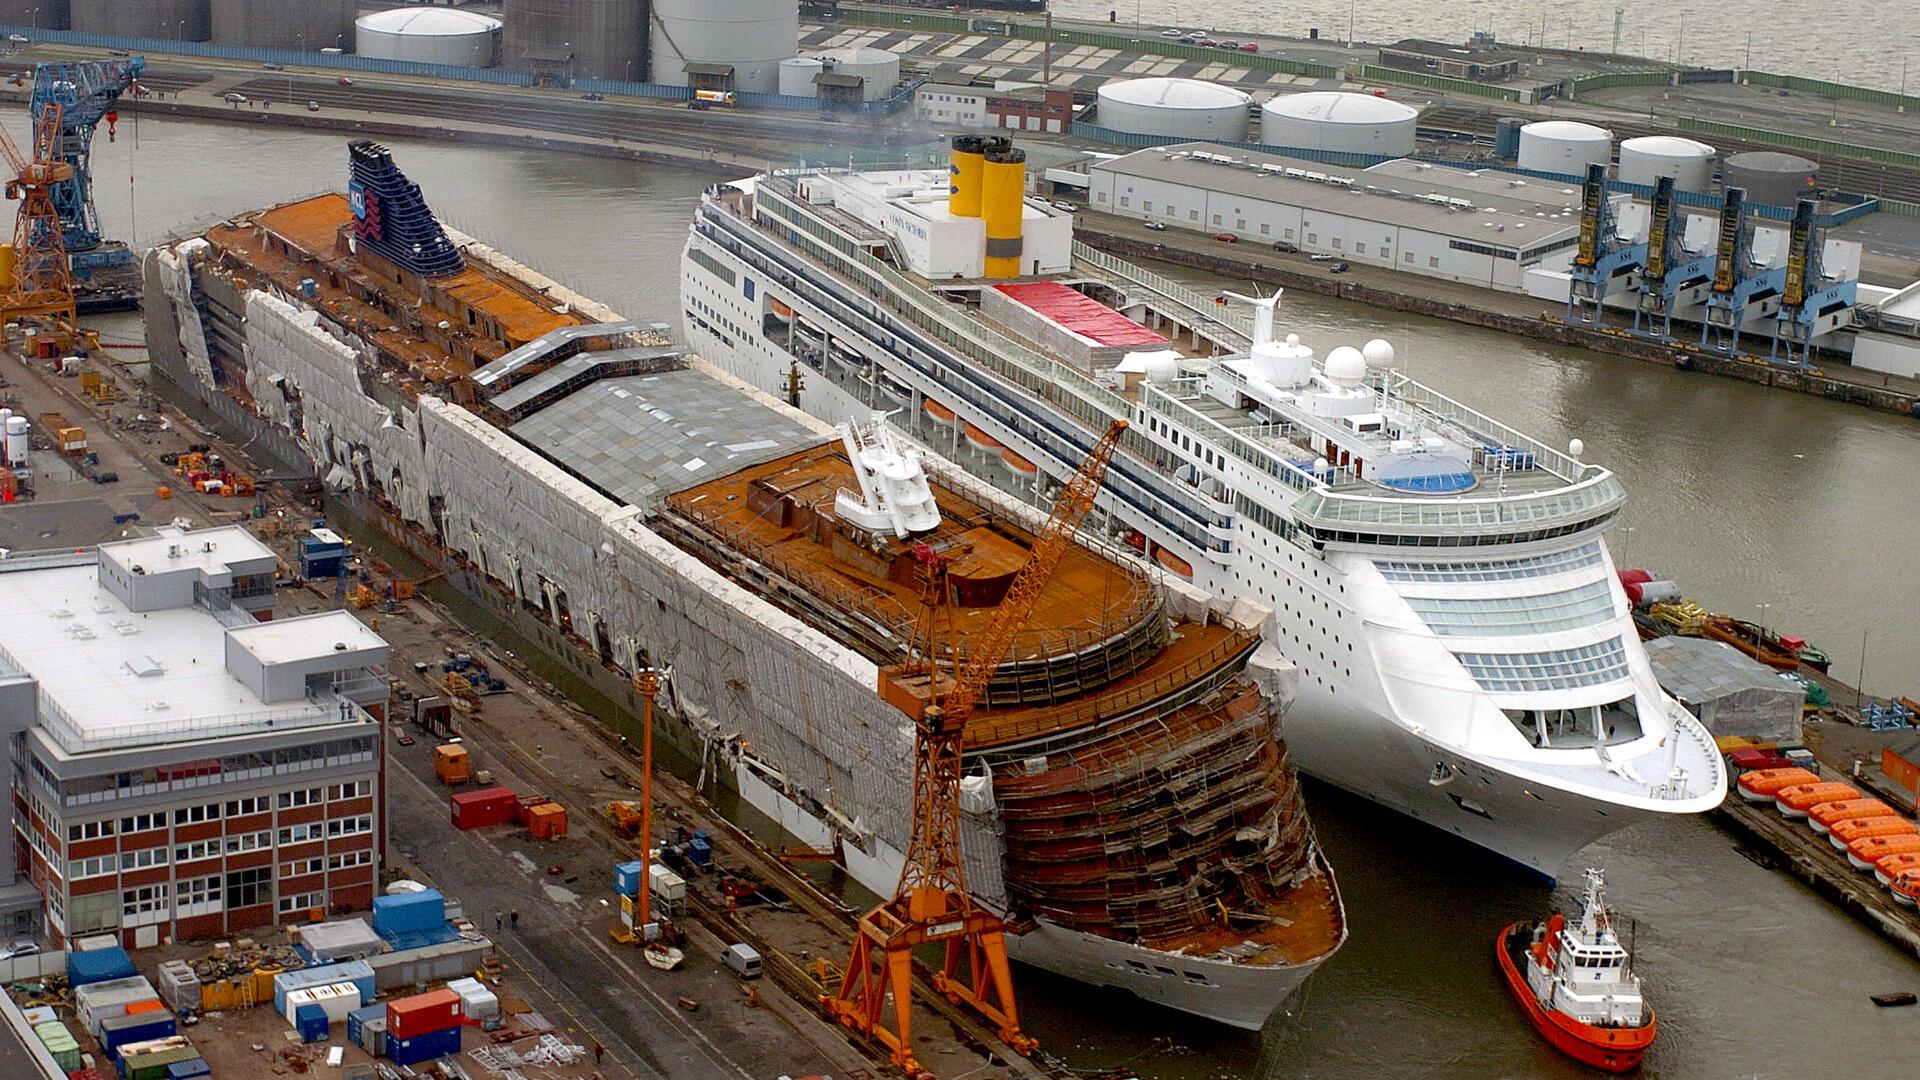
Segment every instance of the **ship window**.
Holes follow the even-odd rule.
[[[1604,623],[1614,615],[1610,584],[1603,580],[1564,591],[1531,596],[1478,598],[1446,598],[1408,597],[1407,602],[1435,633],[1445,636],[1500,636],[1532,634],[1579,629]]]
[[[1620,637],[1616,636],[1598,643],[1568,649],[1520,653],[1457,653],[1456,657],[1482,688],[1490,692],[1536,692],[1600,685],[1626,677],[1627,668],[1624,645]]]
[[[1578,547],[1544,555],[1503,560],[1440,563],[1399,561],[1378,561],[1376,566],[1387,580],[1405,582],[1465,582],[1506,580],[1545,576],[1598,565],[1602,560],[1601,546],[1596,541]]]

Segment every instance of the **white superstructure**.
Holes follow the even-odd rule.
[[[1585,871],[1586,888],[1579,920],[1571,924],[1540,927],[1538,940],[1549,957],[1547,964],[1529,949],[1525,976],[1541,1007],[1561,1013],[1581,1023],[1603,1028],[1638,1028],[1650,1021],[1639,977],[1633,971],[1628,950],[1622,945],[1604,896],[1604,875],[1596,869]]]
[[[1657,687],[1603,539],[1626,494],[1611,471],[1535,440],[1405,377],[1383,343],[1319,353],[1294,337],[1275,334],[1268,313],[1255,321],[1077,244],[1070,268],[1043,273],[1170,337],[1181,354],[1174,378],[1140,376],[1147,365],[1097,360],[1075,368],[989,316],[979,298],[993,283],[915,269],[917,259],[957,264],[971,255],[899,232],[904,207],[939,174],[884,200],[819,198],[821,190],[874,190],[873,174],[775,173],[709,190],[698,210],[683,261],[683,314],[691,346],[716,363],[830,421],[862,419],[883,402],[905,405],[893,421],[993,480],[1007,480],[1003,451],[1035,465],[1053,483],[1068,475],[1110,417],[1132,422],[1090,526],[1127,539],[1201,588],[1273,608],[1266,637],[1303,671],[1286,735],[1302,769],[1505,855],[1550,878],[1589,841],[1651,815],[1695,813],[1717,805],[1725,791],[1724,770],[1708,733]]]

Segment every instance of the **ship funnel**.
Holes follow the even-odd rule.
[[[981,217],[983,175],[985,163],[985,138],[977,135],[959,135],[952,138],[950,156],[950,192],[949,211],[955,217]]]
[[[1023,249],[1022,233],[1024,212],[1025,154],[1023,150],[1011,147],[1009,140],[1000,139],[1001,145],[986,151],[981,213],[985,221],[985,276],[989,278],[1011,278],[1019,276]]]

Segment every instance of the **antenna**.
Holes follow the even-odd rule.
[[[1273,338],[1274,320],[1285,288],[1277,288],[1271,297],[1249,296],[1229,291],[1223,292],[1224,296],[1248,304],[1253,310],[1253,326],[1252,341],[1254,346],[1270,343]]]

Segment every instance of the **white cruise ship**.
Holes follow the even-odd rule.
[[[1302,770],[1504,855],[1551,880],[1573,852],[1608,833],[1655,815],[1698,813],[1720,803],[1726,775],[1709,733],[1656,684],[1603,538],[1625,500],[1620,481],[1573,446],[1555,450],[1404,376],[1385,341],[1316,351],[1273,330],[1277,298],[1244,299],[1232,309],[1073,241],[1073,216],[1025,195],[1022,153],[993,138],[960,136],[950,169],[777,171],[710,189],[700,203],[683,256],[683,314],[690,345],[711,361],[833,423],[891,408],[898,426],[997,483],[1041,497],[1072,470],[1113,416],[1133,424],[1100,497],[1098,524],[1202,588],[1272,608],[1265,635],[1303,670],[1285,735]]]

